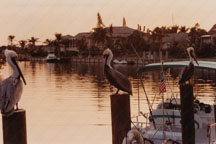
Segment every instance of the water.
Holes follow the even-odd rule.
[[[110,86],[103,74],[103,65],[98,63],[92,64],[79,63],[65,64],[53,64],[41,63],[21,62],[20,66],[27,82],[27,86],[24,86],[24,91],[19,106],[27,111],[27,131],[28,143],[33,144],[81,144],[85,143],[94,144],[112,144],[111,125],[110,100],[109,94],[115,93],[116,89]],[[194,87],[194,93],[197,98],[202,101],[211,104],[215,104],[216,86],[216,71],[209,71],[197,70],[194,79],[196,84]],[[131,116],[137,115],[138,111],[138,83],[136,71],[137,67],[134,65],[126,66],[116,65],[115,68],[128,76],[133,86],[133,95],[131,98]],[[156,94],[155,104],[161,101],[161,97],[158,94],[158,88],[160,77],[160,72],[156,71],[144,73],[144,78],[145,88],[151,102]],[[173,90],[174,94],[179,96],[178,80],[177,76],[180,69],[170,70],[171,77],[167,86],[168,92],[164,94],[167,98],[170,94],[169,87]],[[141,100],[140,101],[140,109],[144,112],[148,112],[148,106],[141,85],[139,87]],[[0,81],[11,74],[10,66],[6,65],[0,70]],[[0,140],[2,143],[2,131],[0,131]],[[0,122],[0,130],[2,126]]]

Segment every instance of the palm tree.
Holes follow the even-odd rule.
[[[93,33],[91,35],[93,42],[100,47],[102,47],[107,39],[108,38],[107,35],[107,29],[106,29],[104,24],[103,23],[102,19],[99,12],[98,14],[97,12],[97,24],[95,28],[93,28]]]
[[[19,44],[22,50],[23,49],[24,49],[26,45],[27,41],[25,40],[21,40],[20,39]]]
[[[113,28],[112,23],[108,29],[107,27],[107,32],[109,35],[109,37],[107,37],[107,45],[109,48],[113,48]]]
[[[138,52],[142,52],[148,49],[147,46],[146,40],[144,39],[144,35],[146,35],[142,32],[137,30],[133,32],[132,35],[131,34],[128,38],[128,42],[132,45],[129,47],[133,49],[129,50],[134,52],[134,47],[137,53]]]
[[[199,55],[204,55],[205,53],[213,53],[209,51],[207,52],[205,51],[208,49],[202,48],[203,47],[199,44],[201,44],[201,37],[202,35],[206,35],[207,33],[207,31],[203,29],[200,28],[198,23],[197,23],[193,26],[195,27],[190,28],[190,31],[188,35],[189,35],[190,41],[190,45],[191,45],[196,49],[196,53]]]
[[[21,49],[21,53],[24,53],[26,55],[27,54],[27,50],[26,47],[27,41],[25,40],[20,40],[19,43]]]
[[[28,39],[29,42],[32,47],[35,47],[36,46],[36,42],[38,42],[39,38],[31,37],[32,38]]]
[[[55,36],[56,38],[54,42],[55,47],[55,51],[57,54],[57,56],[60,56],[60,45],[62,41],[62,34],[60,33],[55,33]]]
[[[92,34],[92,38],[96,45],[97,44],[104,44],[107,38],[107,30],[105,28],[99,27],[97,28],[93,28],[94,32]]]
[[[38,42],[39,38],[31,37],[32,38],[28,39],[30,49],[30,53],[31,55],[35,54],[36,48],[36,42]]]
[[[13,41],[15,37],[14,35],[9,35],[8,37],[9,45],[12,46],[13,45]]]
[[[187,26],[182,26],[179,28],[179,32],[186,33],[188,33],[186,32],[190,29],[185,27]]]
[[[156,27],[152,32],[151,37],[153,44],[152,42],[153,50],[154,50],[158,49],[160,52],[161,49],[161,45],[162,47],[161,43],[162,39],[165,34],[166,27],[163,27],[159,28],[161,27]]]
[[[103,22],[99,12],[97,14],[98,23],[97,21],[97,26],[95,27],[100,28],[100,27],[104,28],[105,26]]]
[[[178,33],[179,27],[180,26],[175,25],[171,27],[171,32],[174,33]]]
[[[22,52],[23,50],[24,52],[25,48],[27,41],[25,40],[21,40],[20,39],[19,44]]]
[[[47,46],[51,46],[53,43],[54,42],[50,39],[46,39],[43,43],[47,45]]]
[[[200,36],[206,34],[207,34],[206,30],[202,29],[199,27],[199,23],[197,23],[193,26],[195,27],[190,28],[190,32],[189,33],[191,44],[196,45],[194,46],[198,46],[200,43],[199,39],[200,41]]]

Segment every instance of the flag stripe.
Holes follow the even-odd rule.
[[[165,92],[166,92],[166,86],[165,81],[163,77],[163,75],[160,81],[160,93]]]

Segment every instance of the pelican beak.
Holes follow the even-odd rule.
[[[198,66],[199,64],[197,60],[194,52],[191,52],[191,56],[195,61],[197,64]]]
[[[13,63],[14,63],[17,68],[20,75],[25,85],[26,85],[26,82],[21,70],[18,64],[17,63],[15,58],[12,58]]]

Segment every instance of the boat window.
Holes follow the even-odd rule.
[[[175,104],[171,103],[164,103],[164,108],[167,109],[180,109],[180,105]]]

